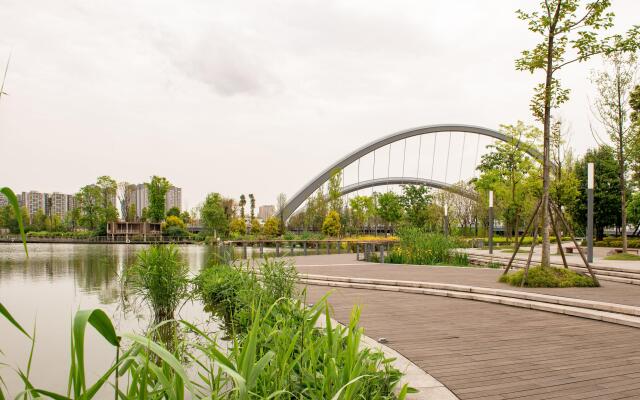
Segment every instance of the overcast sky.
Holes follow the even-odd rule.
[[[502,123],[533,122],[528,107],[534,83],[541,78],[514,70],[514,59],[538,40],[514,14],[516,8],[534,8],[539,0],[373,1],[213,1],[60,1],[0,0],[0,65],[13,53],[0,109],[1,184],[22,190],[74,192],[101,174],[138,184],[156,173],[183,188],[183,206],[192,208],[213,190],[232,197],[254,192],[259,205],[273,203],[279,191],[291,195],[330,163],[363,144],[387,134],[412,127],[440,123],[464,123],[496,128]],[[579,154],[595,144],[588,127],[593,118],[588,105],[592,90],[588,74],[600,61],[572,66],[559,76],[572,91],[571,101],[560,112],[571,129],[571,143]],[[639,22],[640,0],[613,0],[619,32]]]

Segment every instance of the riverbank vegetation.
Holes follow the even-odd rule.
[[[267,261],[254,270],[244,265],[217,262],[205,268],[194,278],[188,278],[186,265],[174,246],[154,246],[140,252],[136,261],[125,269],[123,283],[130,294],[149,306],[153,320],[145,333],[117,333],[110,318],[101,310],[83,310],[76,313],[72,323],[68,390],[60,393],[39,386],[30,369],[16,370],[24,384],[24,391],[16,396],[85,399],[113,396],[117,399],[141,398],[156,399],[245,399],[256,398],[289,399],[403,399],[411,390],[408,386],[399,387],[402,375],[381,352],[361,347],[363,330],[358,325],[360,311],[355,307],[347,326],[337,325],[329,318],[330,310],[326,296],[310,307],[304,303],[305,293],[296,291],[297,271],[282,262]],[[188,320],[174,319],[176,310],[189,296],[199,299],[215,320],[224,319],[223,329],[210,333],[211,326],[197,326]],[[100,374],[88,370],[87,365],[92,363],[91,349],[83,342],[89,328],[93,328],[113,349],[115,361]],[[4,317],[23,333],[26,341],[36,341],[36,335],[30,335],[2,308]]]
[[[442,265],[440,264],[465,266],[469,264],[467,254],[456,251],[460,245],[454,238],[448,237],[441,234],[426,232],[416,228],[406,228],[398,231],[399,243],[391,248],[388,254],[387,260],[391,263],[423,265]]]

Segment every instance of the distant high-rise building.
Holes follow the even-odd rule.
[[[143,209],[148,207],[149,203],[148,194],[148,189],[146,184],[129,185],[131,192],[129,201],[129,205],[134,204],[136,208],[136,216],[138,219],[142,217]]]
[[[55,192],[48,195],[47,206],[52,207],[48,210],[47,215],[54,216],[58,216],[61,220],[65,218],[69,209],[68,210],[68,206],[67,195],[59,192]]]
[[[175,207],[182,211],[182,201],[181,188],[176,187],[172,185],[167,192],[165,198],[165,212],[174,207]]]
[[[77,203],[75,195],[66,195],[67,211],[67,212],[71,212],[72,211],[77,207]]]
[[[143,183],[144,184],[138,184],[130,185],[128,190],[130,190],[129,206],[134,203],[136,209],[136,216],[138,219],[142,217],[143,209],[148,208],[149,206],[149,191],[147,185]],[[165,196],[165,211],[168,211],[171,207],[176,207],[181,210],[182,198],[181,188],[173,186],[171,186],[168,190]]]
[[[258,218],[262,220],[266,220],[274,215],[275,215],[275,206],[271,205],[264,205],[259,207],[258,216]]]
[[[44,214],[45,210],[45,194],[40,192],[34,191],[27,192],[22,192],[23,203],[26,208],[31,219],[40,209]]]

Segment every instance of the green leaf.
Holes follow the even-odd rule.
[[[0,188],[0,193],[4,194],[13,209],[17,219],[25,252],[28,258],[28,252],[26,240],[26,235],[24,229],[24,224],[22,220],[22,216],[19,205],[17,197],[11,189],[7,187]]]
[[[31,339],[31,337],[14,318],[4,306],[1,302],[0,305],[0,314],[3,316],[13,325],[20,331],[29,338]]]
[[[192,393],[194,393],[195,389],[189,379],[186,371],[181,364],[170,352],[160,345],[152,341],[148,338],[134,333],[127,333],[122,336],[147,348],[155,354],[165,362],[183,381],[188,390]]]

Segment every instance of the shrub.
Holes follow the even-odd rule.
[[[398,233],[401,242],[391,250],[388,257],[389,262],[403,264],[431,265],[440,264],[468,265],[468,259],[466,254],[460,253],[453,250],[458,247],[456,241],[441,234],[425,232],[417,228],[403,228]]]
[[[333,210],[328,213],[323,222],[322,228],[322,232],[326,235],[330,237],[337,237],[341,234],[342,227],[339,213]]]
[[[596,285],[592,278],[569,269],[565,268],[558,268],[537,266],[529,269],[527,280],[524,286],[531,287],[548,287],[552,288],[575,287],[595,287]],[[524,276],[524,270],[520,270],[513,273],[501,276],[499,282],[507,283],[513,286],[520,286]]]
[[[280,220],[278,217],[274,216],[267,219],[263,227],[263,234],[269,237],[279,236],[281,231],[281,225]]]
[[[159,322],[174,319],[174,313],[178,306],[187,296],[190,282],[188,276],[189,269],[174,245],[154,245],[140,251],[137,256],[137,261],[126,270],[125,278],[129,288],[147,302],[154,314],[155,321]]]

